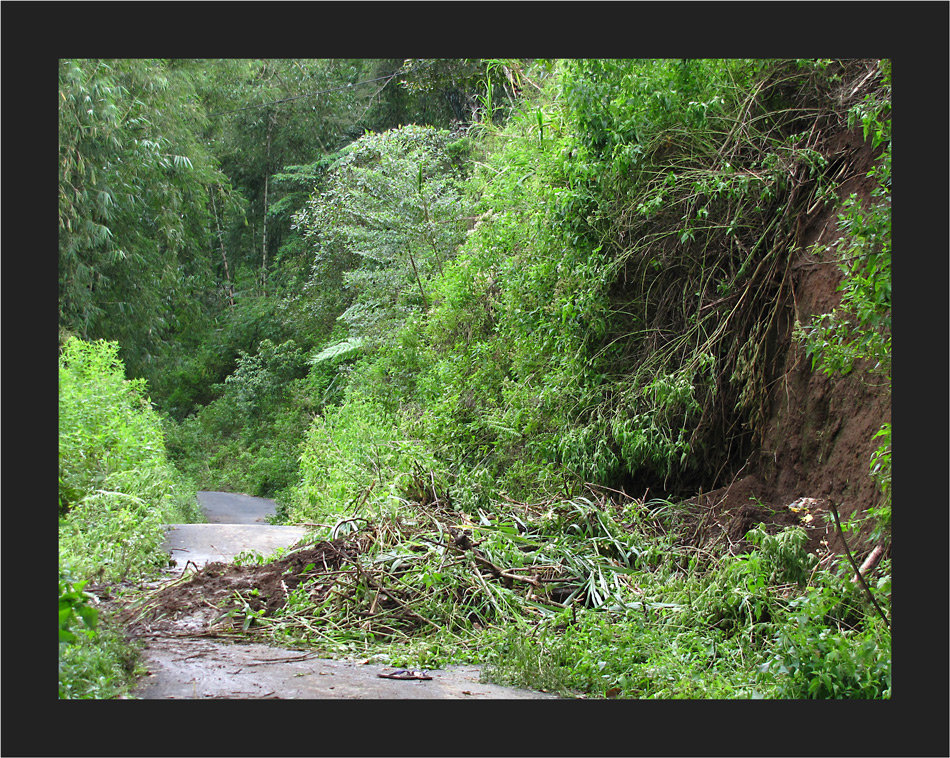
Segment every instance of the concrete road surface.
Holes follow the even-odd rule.
[[[480,682],[480,668],[474,666],[450,666],[443,670],[419,671],[429,679],[399,680],[379,677],[399,670],[394,667],[324,659],[306,651],[280,649],[255,643],[227,644],[205,639],[151,639],[147,655],[149,673],[141,682],[135,694],[140,699],[473,699],[554,699],[552,694],[518,689]]]
[[[237,555],[243,552],[257,552],[267,557],[277,549],[289,547],[305,536],[306,530],[298,527],[286,526],[236,524],[174,524],[169,526],[164,545],[179,569],[183,569],[190,561],[200,568],[211,562],[229,562]]]
[[[267,518],[276,514],[276,503],[272,500],[238,493],[201,491],[198,494],[198,501],[209,523],[248,524],[268,524]]]
[[[198,493],[198,500],[209,523],[201,524],[170,524],[164,545],[179,569],[184,569],[191,560],[198,568],[215,561],[229,562],[241,552],[257,552],[266,556],[272,554],[276,549],[289,547],[305,536],[306,530],[299,527],[269,525],[266,518],[274,514],[276,507],[275,501],[234,493],[202,491]]]

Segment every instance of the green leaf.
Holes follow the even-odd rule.
[[[333,360],[340,360],[351,357],[357,353],[362,349],[364,342],[363,337],[349,337],[339,342],[333,343],[327,346],[309,360],[310,365],[318,365],[325,362]]]

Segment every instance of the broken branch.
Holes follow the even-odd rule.
[[[844,546],[846,555],[856,574],[856,576],[870,600],[882,618],[889,629],[890,627],[889,621],[886,615],[877,602],[854,559],[846,540],[840,524],[839,517],[835,502],[830,499],[828,501],[831,508],[835,523]]]

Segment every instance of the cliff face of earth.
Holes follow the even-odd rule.
[[[828,498],[835,500],[842,520],[880,504],[881,492],[868,473],[871,459],[879,444],[872,436],[891,420],[890,385],[868,373],[867,366],[857,364],[849,374],[829,376],[813,368],[811,359],[793,335],[794,324],[809,324],[818,315],[831,312],[840,301],[841,272],[833,257],[815,251],[830,245],[843,235],[838,218],[840,208],[830,208],[805,221],[802,245],[792,266],[792,295],[785,309],[782,340],[785,357],[780,371],[771,388],[770,413],[760,444],[730,485],[697,497],[694,502],[711,514],[736,541],[755,523],[793,524],[797,522],[810,531],[810,549],[843,552],[842,540],[825,515],[829,513]],[[832,150],[846,157],[837,197],[843,200],[854,194],[867,203],[875,181],[867,176],[876,158],[858,130],[836,134]],[[849,546],[856,552],[863,550],[870,525],[863,526],[860,535],[849,537]],[[807,497],[808,509],[789,514],[787,506]]]

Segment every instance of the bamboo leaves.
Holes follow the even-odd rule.
[[[202,188],[216,173],[204,148],[182,116],[195,110],[188,96],[187,75],[182,71],[169,78],[163,71],[164,64],[148,60],[64,60],[60,62],[59,132],[60,326],[83,337],[120,339],[133,372],[140,373],[142,365],[158,350],[181,293],[181,279],[201,269],[203,259],[194,253],[203,247],[206,231],[199,221],[207,215]]]

